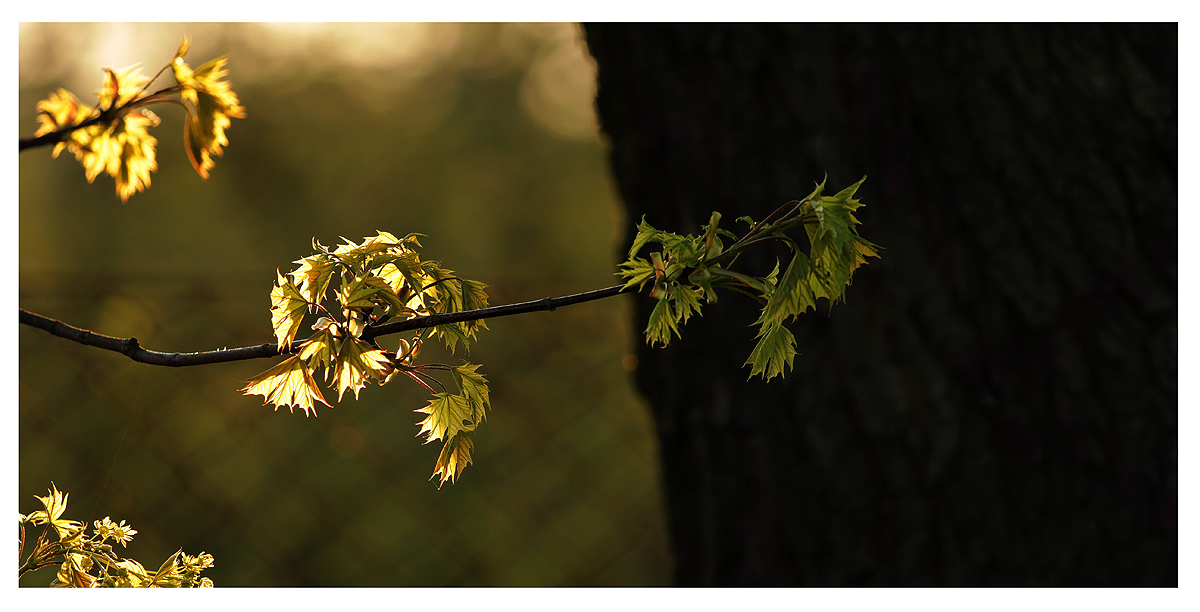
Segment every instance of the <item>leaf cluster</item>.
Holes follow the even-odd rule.
[[[46,497],[36,496],[44,508],[19,517],[19,575],[57,564],[59,568],[51,587],[213,587],[212,579],[198,575],[214,564],[213,556],[202,552],[195,557],[178,550],[154,571],[149,571],[139,561],[120,557],[113,552],[115,543],[125,547],[137,531],[123,521],[116,523],[109,517],[95,521],[93,533],[88,536],[86,523],[62,518],[69,495],[59,492],[53,483]],[[45,526],[27,558],[24,551],[27,526]],[[47,537],[51,532],[56,538],[52,541]]]
[[[651,286],[650,296],[657,299],[644,332],[648,343],[666,346],[691,316],[700,314],[703,304],[718,301],[717,289],[728,289],[749,295],[762,303],[756,345],[746,363],[752,367],[750,376],[762,375],[767,381],[791,368],[795,353],[795,338],[784,324],[810,309],[815,309],[817,300],[824,297],[831,305],[842,299],[856,269],[870,257],[878,257],[881,248],[858,236],[856,226],[860,223],[852,213],[863,205],[853,197],[866,177],[834,195],[824,195],[824,180],[803,200],[788,202],[757,223],[748,217],[738,218],[752,227],[742,237],[719,227],[722,215],[714,211],[699,235],[681,235],[654,228],[642,219],[627,258],[617,274],[626,280],[625,288]],[[791,256],[781,275],[778,261],[770,273],[758,277],[731,269],[745,248],[770,242],[786,244]],[[790,235],[803,226],[809,247],[806,252]],[[637,254],[651,243],[662,246],[645,260]]]
[[[270,369],[252,378],[241,391],[264,396],[265,402],[316,416],[316,403],[328,405],[316,380],[321,369],[331,389],[336,389],[339,402],[347,390],[357,398],[360,390],[372,381],[383,386],[399,373],[419,384],[436,397],[427,407],[416,411],[427,415],[419,424],[427,442],[444,440],[444,446],[433,473],[442,482],[455,479],[471,460],[472,434],[490,405],[486,379],[476,372],[478,365],[413,364],[428,334],[439,338],[452,353],[460,342],[465,348],[486,325],[481,320],[450,323],[419,330],[414,338],[401,340],[397,351],[386,351],[375,342],[374,330],[388,321],[485,308],[487,304],[486,284],[458,277],[435,261],[421,259],[416,249],[420,246],[418,233],[399,238],[385,231],[358,243],[349,240],[334,249],[313,241],[314,254],[293,262],[299,265],[287,275],[279,273],[271,293],[271,322],[281,352],[296,353]],[[321,315],[311,327],[316,333],[297,343],[295,339],[305,315]],[[459,392],[451,394],[430,372],[449,372]]]
[[[137,65],[117,70],[106,68],[96,107],[85,105],[70,91],[61,88],[37,104],[39,127],[34,137],[47,137],[54,142],[53,156],[57,157],[65,148],[83,165],[89,183],[102,173],[114,177],[117,193],[123,201],[150,185],[150,174],[157,169],[156,154],[157,141],[147,130],[161,122],[147,107],[154,104],[171,103],[181,105],[186,111],[185,148],[193,167],[206,180],[214,163],[212,157],[221,155],[228,142],[225,132],[233,118],[245,118],[245,112],[228,82],[224,82],[226,57],[217,58],[193,70],[183,59],[189,49],[189,41],[184,38],[170,66],[176,84],[154,92],[146,91],[154,80],[145,76]]]

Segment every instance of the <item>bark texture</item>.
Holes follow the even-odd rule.
[[[725,297],[683,328],[683,339],[662,350],[641,349],[638,383],[651,405],[659,439],[678,585],[1175,585],[1177,581],[1177,27],[1167,25],[642,25],[586,25],[587,43],[599,66],[598,113],[611,145],[612,168],[630,216],[672,231],[695,233],[712,210],[758,218],[787,200],[803,197],[826,172],[833,192],[864,176],[861,234],[888,250],[857,273],[844,304],[804,316],[792,326],[800,353],[786,381],[746,381],[756,305],[736,295]],[[768,270],[776,254],[762,253],[746,264]],[[650,300],[639,295],[638,326],[646,321]]]

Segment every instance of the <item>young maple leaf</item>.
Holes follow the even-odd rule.
[[[175,77],[180,87],[180,96],[188,111],[185,133],[185,147],[191,163],[200,176],[206,180],[209,176],[209,171],[215,164],[211,156],[222,156],[222,147],[229,144],[224,130],[232,124],[230,118],[246,118],[245,110],[239,103],[237,96],[231,89],[229,83],[220,80],[229,73],[224,68],[227,61],[227,55],[208,62],[193,71],[183,59],[190,45],[190,41],[184,38],[171,65]]]
[[[324,399],[316,383],[300,355],[295,355],[249,380],[247,386],[242,389],[245,395],[259,394],[265,397],[264,403],[273,403],[277,408],[287,405],[292,412],[292,406],[299,406],[308,417],[310,411],[316,416],[314,400],[330,407]]]
[[[763,325],[758,333],[759,341],[756,345],[746,363],[753,366],[750,377],[760,373],[768,381],[776,375],[784,376],[785,369],[790,369],[796,354],[794,335],[784,326],[781,319]]]
[[[272,326],[281,350],[289,347],[293,340],[309,304],[292,278],[286,278],[277,271],[277,282],[271,292],[271,304]]]
[[[338,389],[338,401],[340,402],[344,391],[348,389],[352,390],[356,399],[368,376],[372,376],[378,379],[387,375],[391,369],[391,363],[383,352],[356,338],[350,337],[343,342],[337,354],[334,381]]]
[[[123,106],[139,96],[151,79],[142,74],[140,65],[133,65],[119,70],[105,68],[105,80],[102,89],[98,92],[100,108],[107,110]]]
[[[155,149],[157,140],[147,132],[147,127],[159,124],[157,117],[147,111],[127,111],[108,121],[73,131],[66,139],[56,144],[52,155],[56,158],[64,148],[72,152],[84,168],[87,179],[91,182],[102,173],[115,178],[117,193],[125,203],[130,196],[149,187],[150,174],[156,170]],[[96,116],[96,110],[80,103],[72,93],[63,88],[38,104],[40,126],[35,135],[39,136],[76,125]],[[99,94],[101,108],[110,109],[127,104],[137,96],[148,81],[136,65],[116,71],[105,68],[105,83]]]
[[[292,262],[302,264],[291,273],[300,287],[300,292],[307,301],[314,303],[318,303],[324,298],[326,290],[331,280],[336,266],[335,262],[322,253]]]
[[[474,413],[472,403],[467,397],[445,393],[438,393],[435,398],[425,407],[415,411],[429,415],[418,423],[422,428],[417,435],[426,434],[426,443],[436,440],[445,439],[452,437],[461,431],[474,430],[474,424],[464,425],[464,421],[474,423],[473,419]]]
[[[468,432],[462,431],[446,441],[435,466],[435,471],[429,480],[440,476],[438,488],[448,480],[454,482],[466,466],[472,463],[470,454],[473,450],[473,440]]]
[[[59,537],[60,541],[68,541],[81,535],[85,525],[79,521],[70,520],[61,518],[66,508],[69,495],[59,492],[53,483],[47,497],[35,496],[43,505],[45,509],[32,512],[27,518],[33,525],[49,524],[54,528]]]
[[[50,586],[59,587],[92,588],[96,583],[96,578],[87,572],[92,566],[92,561],[86,556],[82,554],[69,552],[64,555],[64,560],[61,564],[55,579]]]
[[[486,409],[490,407],[489,389],[485,377],[475,371],[481,366],[477,364],[464,364],[453,369],[453,377],[460,389],[463,397],[467,398],[472,408],[472,413],[468,420],[474,423],[478,423],[486,419]]]
[[[127,202],[130,196],[148,187],[150,183],[150,173],[156,171],[155,148],[157,140],[146,131],[146,127],[158,124],[157,118],[147,116],[139,112],[132,112],[125,115],[109,132],[108,138],[115,141],[117,151],[115,169],[112,156],[108,161],[110,174],[115,179],[117,191],[123,202]]]
[[[51,93],[47,99],[37,102],[39,128],[35,133],[35,138],[61,129],[79,124],[92,117],[95,109],[83,104],[73,93],[65,89],[61,88],[56,92]],[[68,141],[59,141],[53,150],[53,157],[56,158],[61,151],[68,146]]]

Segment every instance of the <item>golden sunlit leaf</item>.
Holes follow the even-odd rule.
[[[304,316],[309,303],[304,297],[295,283],[290,277],[286,278],[277,272],[277,281],[271,292],[271,304],[272,326],[281,350],[290,347],[300,323]]]
[[[435,471],[429,480],[440,476],[438,488],[448,480],[453,483],[467,465],[471,464],[471,453],[473,449],[473,441],[471,435],[463,430],[446,441],[435,466]]]
[[[228,72],[224,69],[228,56],[217,58],[193,70],[182,60],[191,44],[185,37],[171,65],[174,76],[180,87],[180,97],[189,111],[185,129],[185,149],[194,168],[202,178],[207,179],[214,164],[212,157],[223,155],[222,147],[229,144],[224,132],[231,124],[230,118],[245,118],[245,111],[229,84],[221,80]]]
[[[337,264],[323,253],[292,262],[302,264],[290,274],[299,282],[300,292],[305,299],[313,303],[317,303],[323,299]]]
[[[453,369],[454,380],[459,387],[463,396],[467,399],[472,409],[472,413],[468,420],[477,424],[486,419],[486,411],[490,406],[489,388],[484,376],[476,372],[480,365],[466,363]]]
[[[80,536],[85,525],[79,521],[65,519],[61,518],[66,508],[69,495],[59,492],[53,483],[47,497],[35,496],[44,505],[44,510],[35,511],[28,516],[28,520],[34,525],[49,524],[55,529],[60,541],[68,541]]]
[[[314,401],[330,406],[324,399],[316,383],[301,357],[297,355],[287,359],[268,370],[252,378],[242,390],[245,395],[259,394],[265,397],[264,404],[273,403],[277,409],[282,406],[288,406],[291,412],[294,405],[300,407],[306,415],[316,415]]]
[[[364,387],[367,377],[384,378],[392,368],[390,361],[383,352],[356,338],[350,337],[343,341],[336,357],[336,369],[334,375],[334,382],[338,390],[338,401],[340,402],[344,391],[348,389],[352,390],[357,400],[360,389]]]
[[[73,93],[65,89],[60,88],[57,92],[51,93],[47,99],[37,102],[39,128],[35,133],[35,137],[44,135],[71,126],[77,125],[92,117],[95,109],[81,103]],[[57,157],[58,153],[67,146],[65,142],[61,142],[56,145],[53,156]]]
[[[133,65],[119,70],[104,68],[105,76],[104,84],[99,93],[99,107],[106,110],[123,106],[127,104],[141,94],[150,79],[142,74],[140,65]]]
[[[298,355],[300,359],[306,362],[310,370],[314,370],[319,366],[323,366],[326,370],[326,380],[328,378],[336,349],[336,341],[329,325],[312,335],[301,347]]]
[[[124,576],[117,576],[117,586],[124,587],[140,588],[154,584],[145,567],[134,559],[124,559],[113,564],[124,570]]]
[[[92,588],[95,584],[96,578],[87,572],[92,566],[92,561],[82,554],[74,553],[66,553],[55,579],[50,586],[59,587]]]
[[[432,401],[425,407],[414,411],[428,414],[426,418],[418,423],[422,428],[417,435],[426,434],[426,443],[436,440],[446,439],[461,431],[467,431],[474,430],[475,425],[472,419],[474,412],[470,400],[461,395],[453,395],[446,393],[438,393]]]
[[[119,114],[114,119],[73,131],[63,140],[57,143],[53,151],[54,158],[65,148],[74,154],[84,168],[89,183],[101,174],[107,174],[115,179],[117,193],[125,203],[131,195],[147,188],[150,183],[150,174],[156,170],[155,149],[157,140],[147,132],[147,128],[158,124],[158,118],[147,111],[130,111]],[[95,116],[95,110],[80,103],[72,93],[63,88],[38,104],[39,136],[79,124]],[[125,103],[138,92],[146,80],[135,67],[118,72],[106,70],[106,85],[101,94],[101,103],[110,104],[114,101]]]
[[[452,271],[434,265],[424,269],[436,282],[436,299],[432,306],[435,313],[459,312],[487,307],[488,299],[485,289],[487,285],[481,282],[457,278]],[[469,342],[475,339],[477,330],[488,329],[483,319],[435,326],[434,330],[443,340],[453,354],[458,341],[469,347]]]
[[[341,287],[339,300],[345,309],[354,308],[368,309],[380,305],[380,301],[387,302],[398,302],[398,298],[391,289],[391,285],[383,278],[376,276],[370,276],[363,278],[355,278]],[[382,294],[390,294],[387,298]]]
[[[52,482],[49,496],[36,498],[43,504],[43,509],[21,517],[20,548],[25,551],[25,524],[54,526],[60,537],[58,543],[49,544],[42,533],[29,554],[22,553],[21,575],[35,568],[58,564],[57,572],[50,586],[82,588],[103,587],[212,587],[211,579],[198,577],[200,573],[214,565],[213,556],[202,553],[195,558],[178,551],[152,576],[136,560],[119,558],[116,554],[115,543],[125,546],[137,532],[123,520],[119,524],[107,516],[94,522],[96,531],[86,538],[86,524],[78,521],[69,521],[61,518],[67,504],[67,495],[58,491]],[[61,561],[54,560],[60,555]]]
[[[423,307],[427,296],[431,301],[434,295],[433,289],[423,289],[431,281],[420,270],[414,253],[410,257],[397,259],[381,266],[375,272],[379,277],[384,279],[390,286],[393,293],[403,302],[403,307],[415,312]]]
[[[108,170],[115,180],[118,194],[125,203],[130,196],[150,186],[150,173],[157,169],[155,154],[156,139],[148,134],[146,130],[148,126],[157,125],[157,118],[152,118],[137,112],[132,112],[125,115],[117,124],[112,132],[119,148],[119,157],[115,167],[112,160],[108,160]]]

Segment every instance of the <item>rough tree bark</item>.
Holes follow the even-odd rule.
[[[664,350],[641,349],[637,382],[652,406],[660,446],[678,585],[1172,585],[1177,583],[1177,29],[1175,25],[699,25],[587,25],[586,41],[599,66],[598,113],[611,143],[611,165],[630,216],[672,231],[695,232],[713,210],[757,218],[787,200],[804,196],[826,172],[835,191],[865,175],[862,235],[888,249],[857,274],[844,304],[805,316],[793,326],[800,355],[786,381],[746,381],[756,305],[731,294],[683,327],[683,339]],[[775,254],[765,253],[747,264],[769,269]],[[650,301],[639,295],[637,316],[644,325]]]

